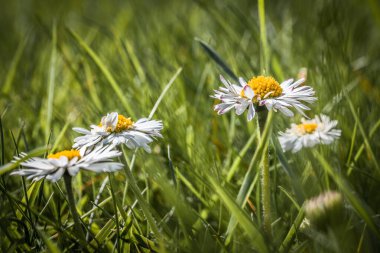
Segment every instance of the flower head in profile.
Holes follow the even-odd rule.
[[[99,146],[90,152],[84,153],[78,150],[66,150],[49,155],[47,158],[42,158],[36,157],[28,159],[24,162],[19,163],[23,168],[11,173],[13,175],[27,176],[28,179],[32,179],[35,181],[45,178],[53,182],[57,181],[66,173],[72,176],[76,175],[80,169],[96,172],[96,173],[103,172],[112,172],[122,168],[123,164],[117,162],[113,162],[112,159],[121,155],[121,152],[114,150],[112,146],[99,147]],[[24,152],[20,157],[14,157],[17,161],[27,156]]]
[[[241,115],[248,107],[248,113],[247,117],[248,121],[252,120],[255,115],[255,108],[264,106],[269,110],[279,111],[290,118],[295,115],[289,108],[293,108],[305,116],[303,110],[310,110],[310,108],[303,104],[304,102],[308,103],[312,103],[318,99],[314,96],[315,92],[310,86],[303,86],[304,79],[302,78],[294,82],[290,79],[279,84],[273,77],[265,76],[258,76],[251,79],[247,83],[243,78],[239,78],[239,85],[233,84],[221,76],[220,77],[221,81],[225,86],[218,89],[212,97],[221,100],[221,103],[216,105],[214,108],[219,114],[223,114],[235,108],[236,115]]]
[[[284,132],[280,132],[279,140],[282,147],[284,151],[290,150],[294,153],[300,150],[305,147],[312,147],[318,144],[331,144],[334,140],[340,138],[341,130],[335,128],[338,122],[336,120],[332,120],[327,116],[321,114],[310,120],[302,119],[300,124],[292,124],[291,127]]]
[[[337,225],[344,220],[344,203],[342,194],[338,192],[334,191],[328,191],[306,201],[305,206],[305,210],[306,218],[309,220],[310,224],[314,226],[318,229],[324,230],[329,227]]]
[[[128,148],[133,149],[141,147],[148,152],[152,152],[148,145],[153,141],[155,137],[162,137],[160,132],[163,128],[162,121],[152,120],[145,118],[140,119],[135,122],[130,118],[128,118],[116,112],[112,112],[103,117],[99,125],[91,125],[91,130],[75,127],[73,130],[84,135],[75,138],[73,148],[78,149],[90,149],[97,146],[111,145],[116,146],[124,143]]]

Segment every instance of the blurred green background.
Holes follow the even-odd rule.
[[[255,140],[241,158],[239,153],[255,130],[255,124],[246,122],[245,117],[235,117],[232,113],[218,117],[212,109],[214,102],[210,96],[219,85],[219,73],[227,76],[199,44],[198,38],[215,50],[236,75],[248,79],[260,73],[260,37],[257,2],[245,0],[233,1],[137,1],[24,1],[0,1],[0,108],[4,145],[2,151],[2,164],[9,163],[17,151],[28,151],[50,143],[54,149],[70,148],[75,134],[70,129],[74,126],[86,127],[99,121],[102,115],[114,111],[137,118],[147,116],[164,87],[181,66],[182,71],[164,98],[154,117],[164,121],[164,139],[154,143],[152,156],[139,150],[135,173],[141,188],[148,187],[147,200],[158,217],[163,217],[173,205],[180,209],[176,215],[181,225],[170,221],[164,233],[171,246],[167,250],[212,252],[222,250],[223,235],[229,220],[229,215],[216,194],[207,187],[206,178],[212,174],[231,196],[236,196],[256,145]],[[292,1],[265,1],[267,37],[270,49],[270,67],[266,72],[280,81],[297,77],[301,68],[308,68],[307,83],[315,89],[319,100],[308,114],[324,113],[337,120],[342,131],[342,138],[332,146],[319,149],[326,159],[349,183],[362,201],[366,203],[377,224],[380,207],[378,194],[379,178],[380,134],[376,131],[379,126],[380,104],[379,74],[380,70],[380,3],[375,0],[331,0],[311,1],[296,0]],[[293,223],[298,212],[280,186],[295,195],[292,181],[282,168],[274,151],[271,156],[272,187],[276,235],[270,245],[277,249]],[[289,164],[301,181],[302,197],[298,203],[336,185],[329,181],[312,155],[306,151],[296,155],[286,154]],[[351,210],[347,224],[348,238],[355,238],[346,242],[348,251],[374,252],[380,247],[375,235],[363,226],[363,220]],[[79,206],[88,211],[104,176],[92,177],[84,172],[77,180],[77,194],[84,199]],[[300,235],[289,248],[305,252],[327,250],[320,241]],[[225,251],[245,252],[252,249],[252,241],[237,233],[234,246]],[[20,179],[5,176],[4,181],[7,190],[15,196],[23,196]],[[178,191],[168,182],[171,176],[169,168],[168,145],[181,190],[177,197],[170,196]],[[277,113],[272,136],[300,118],[289,119]],[[45,184],[41,202],[34,207],[40,212],[54,188]],[[46,217],[55,218],[58,213],[68,213],[67,205],[45,212]],[[10,216],[12,212],[3,194],[1,217]],[[236,161],[239,167],[232,179],[226,180],[226,175]],[[122,193],[126,178],[120,173],[115,179]],[[13,245],[9,238],[3,237],[3,251]],[[252,195],[253,205],[259,208],[259,191]],[[70,240],[64,238],[56,241],[60,246],[67,248]],[[100,227],[107,221],[103,216],[97,222]],[[131,203],[135,200],[130,192],[126,202]],[[54,229],[46,229],[49,236],[54,235]],[[144,226],[143,231],[149,238],[148,226]],[[253,211],[246,207],[245,211],[254,217]],[[183,239],[187,237],[196,242],[192,244]],[[360,247],[360,238],[364,238]]]

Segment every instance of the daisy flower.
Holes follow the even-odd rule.
[[[313,225],[318,229],[325,230],[330,227],[340,224],[344,219],[344,200],[342,194],[338,192],[334,191],[328,191],[321,194],[306,201],[305,206],[305,215],[311,225]]]
[[[114,150],[112,146],[99,147],[100,146],[85,154],[81,151],[77,150],[66,150],[49,155],[47,159],[36,157],[28,159],[20,164],[23,168],[19,170],[12,172],[11,175],[16,175],[27,176],[27,179],[33,179],[34,182],[44,178],[53,182],[57,181],[66,173],[72,176],[76,175],[80,169],[96,172],[96,173],[103,172],[112,172],[122,168],[123,164],[116,162],[112,162],[112,158],[120,156],[121,152]],[[17,161],[27,156],[24,152],[20,157],[14,157]]]
[[[75,127],[73,130],[84,135],[75,138],[73,148],[78,149],[90,149],[96,146],[110,145],[117,146],[124,143],[128,148],[133,149],[141,147],[150,154],[151,150],[148,145],[153,141],[155,137],[162,137],[160,132],[163,128],[162,121],[152,120],[145,118],[140,119],[133,123],[132,118],[128,118],[116,112],[112,112],[103,117],[99,125],[91,125],[91,130]]]
[[[309,120],[303,119],[301,120],[302,124],[292,124],[291,127],[284,132],[280,132],[279,140],[282,147],[284,151],[290,150],[294,153],[297,152],[304,147],[312,147],[318,144],[331,144],[334,140],[339,138],[341,134],[341,130],[335,128],[338,122],[335,120],[331,120],[327,115],[321,115]]]
[[[312,87],[302,85],[305,80],[304,77],[294,82],[293,79],[286,80],[280,84],[272,77],[266,76],[261,76],[255,77],[246,82],[243,78],[239,78],[239,85],[233,84],[220,76],[220,79],[224,86],[219,88],[212,97],[221,100],[221,103],[216,105],[214,108],[219,114],[223,114],[235,108],[236,115],[241,115],[248,107],[248,113],[247,117],[248,121],[252,120],[255,115],[255,108],[264,106],[269,110],[279,111],[290,118],[295,114],[288,108],[294,108],[303,115],[306,116],[303,111],[311,109],[302,103],[312,103],[318,99],[314,96],[315,92]]]

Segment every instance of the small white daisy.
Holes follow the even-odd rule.
[[[215,94],[211,97],[221,100],[220,104],[215,105],[214,110],[220,115],[225,113],[229,111],[234,108],[237,115],[241,115],[248,107],[248,113],[247,117],[248,121],[252,120],[255,115],[255,110],[253,102],[254,95],[254,91],[250,88],[242,78],[239,78],[239,82],[240,86],[231,83],[222,76],[219,77],[221,81],[225,87],[219,87],[219,90],[214,90]]]
[[[279,132],[279,140],[282,147],[284,151],[290,150],[294,153],[297,152],[304,147],[312,147],[318,144],[331,144],[334,140],[339,138],[341,134],[341,130],[335,128],[338,122],[335,120],[331,120],[327,115],[321,115],[309,120],[303,119],[301,120],[302,124],[292,124],[291,127],[284,132]]]
[[[75,138],[73,148],[78,149],[88,149],[100,145],[112,145],[117,146],[124,143],[128,148],[133,149],[141,147],[148,152],[152,152],[148,145],[153,141],[155,137],[162,137],[160,132],[163,128],[162,121],[152,120],[145,118],[140,119],[135,122],[116,112],[112,112],[103,117],[99,125],[91,125],[91,130],[75,127],[73,130],[84,135]]]
[[[225,87],[220,87],[212,97],[221,100],[221,103],[215,106],[214,108],[219,114],[223,114],[235,108],[236,114],[240,115],[248,108],[248,113],[247,118],[250,122],[255,115],[255,107],[265,106],[269,110],[280,111],[289,118],[295,115],[289,108],[294,108],[303,115],[306,116],[303,111],[311,109],[302,103],[312,103],[318,99],[314,96],[315,92],[312,87],[302,85],[305,79],[301,78],[294,83],[292,78],[279,84],[273,77],[262,76],[254,77],[247,84],[243,78],[239,78],[239,82],[240,86],[233,84],[226,80],[221,76],[220,78]]]
[[[33,181],[37,181],[43,178],[55,182],[59,180],[66,172],[72,176],[76,175],[80,169],[96,172],[96,173],[103,172],[112,172],[122,168],[123,164],[117,162],[113,162],[112,159],[121,155],[121,152],[114,150],[112,146],[108,146],[100,147],[100,146],[85,154],[83,152],[76,150],[66,150],[49,155],[47,159],[36,157],[28,159],[20,164],[23,168],[11,173],[11,175],[16,175],[27,176],[27,179],[33,179]],[[16,160],[20,160],[27,155],[24,153],[19,157],[15,157]]]

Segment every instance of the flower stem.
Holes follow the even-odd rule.
[[[270,201],[271,197],[270,192],[270,184],[269,161],[269,154],[268,141],[265,145],[263,152],[263,156],[261,168],[261,189],[262,199],[263,221],[263,226],[264,230],[269,238],[271,237],[271,208]],[[258,12],[260,29],[261,49],[261,70],[263,74],[269,71],[269,49],[268,45],[266,29],[265,20],[265,7],[264,0],[258,0]],[[267,118],[267,112],[263,112],[259,120],[260,133],[263,134],[265,122]]]
[[[271,198],[270,189],[270,183],[269,160],[269,155],[268,140],[264,147],[261,168],[261,188],[262,200],[263,222],[263,226],[264,230],[267,234],[268,237],[271,237],[271,207],[270,203]],[[264,131],[264,126],[267,119],[267,112],[262,112],[259,119],[259,126],[261,135]]]
[[[77,213],[75,202],[73,193],[72,189],[72,185],[71,176],[67,173],[65,173],[64,176],[64,180],[67,194],[68,198],[68,202],[71,213],[73,217],[74,223],[74,231],[82,242],[85,241],[85,237],[84,232],[82,228],[78,212]]]

